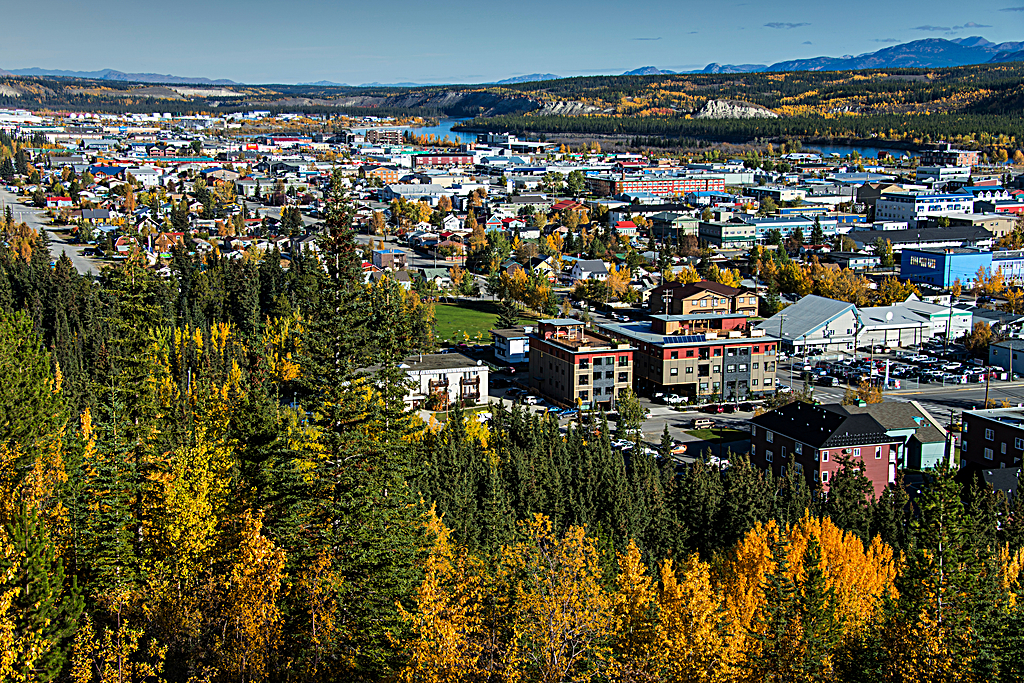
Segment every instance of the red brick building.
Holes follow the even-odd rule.
[[[1024,457],[1024,408],[999,408],[994,409],[966,411],[962,412],[961,451],[962,467],[974,469],[1014,467],[1020,466]]]
[[[886,485],[894,480],[897,448],[903,440],[888,435],[884,426],[866,413],[851,414],[840,404],[814,405],[797,401],[753,418],[751,433],[751,462],[777,476],[783,474],[791,456],[812,487],[816,481],[824,491],[828,492],[829,482],[839,468],[839,462],[844,456],[863,464],[864,474],[872,483],[876,497],[881,495]]]
[[[413,155],[412,159],[414,168],[428,168],[458,166],[467,166],[473,164],[474,160],[474,156],[467,154],[443,154],[427,153]]]
[[[583,322],[573,319],[549,319],[540,321],[537,331],[529,335],[529,385],[542,395],[560,404],[585,407],[598,406],[607,409],[614,406],[616,399],[623,390],[633,386],[633,349],[629,343],[587,330]]]
[[[600,196],[613,196],[625,193],[648,193],[659,196],[684,195],[690,192],[711,191],[725,191],[725,179],[723,175],[689,175],[685,176],[644,174],[603,174],[586,177],[587,189],[593,194]]]

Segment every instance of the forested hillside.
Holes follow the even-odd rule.
[[[824,499],[793,466],[778,480],[752,467],[739,453],[725,469],[702,463],[678,469],[670,463],[667,433],[659,457],[626,458],[611,449],[606,416],[586,413],[564,432],[549,418],[495,406],[489,427],[455,409],[442,426],[404,411],[406,384],[399,363],[410,353],[434,348],[432,308],[391,282],[364,286],[340,174],[331,193],[319,257],[299,256],[283,269],[279,254],[234,262],[175,251],[171,279],[161,280],[133,260],[105,272],[99,282],[77,275],[65,259],[50,267],[45,239],[5,220],[0,268],[0,680],[90,683],[160,681],[968,681],[1017,680],[1024,675],[1024,608],[1020,603],[1024,532],[1020,508],[978,485],[961,488],[948,471],[924,479],[912,503],[900,480],[875,501],[856,461],[845,462]]]

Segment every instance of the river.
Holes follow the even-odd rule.
[[[446,135],[450,141],[463,143],[472,143],[477,141],[477,133],[459,132],[453,132],[452,127],[470,119],[464,118],[449,118],[447,119],[441,119],[437,126],[403,126],[397,127],[403,130],[411,130],[417,135],[421,136],[428,135],[434,135],[443,140]],[[365,134],[366,129],[353,129],[353,133],[361,133]],[[391,126],[382,126],[385,128],[395,128]]]

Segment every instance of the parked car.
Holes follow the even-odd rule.
[[[522,396],[522,403],[526,405],[537,405],[539,401],[538,397],[530,395]]]
[[[777,392],[782,393],[788,393],[792,392],[792,386],[781,384],[776,387]]]
[[[817,379],[816,384],[819,386],[830,387],[839,386],[840,382],[836,377],[828,376],[823,376],[818,378]]]
[[[707,418],[695,418],[691,421],[690,425],[692,429],[708,429],[712,428],[716,425],[713,419]]]
[[[705,411],[711,413],[716,414],[720,414],[724,412],[724,406],[720,404],[710,404],[705,407]]]
[[[671,405],[677,405],[687,402],[684,398],[675,394],[670,394],[664,398],[665,403]]]

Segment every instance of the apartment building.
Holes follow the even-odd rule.
[[[743,400],[775,392],[774,380],[779,339],[768,337],[763,330],[746,330],[746,316],[733,314],[705,314],[701,315],[655,315],[650,322],[602,325],[601,330],[610,336],[627,342],[635,348],[635,384],[638,392],[649,395],[657,392],[674,393],[692,401],[707,400]]]
[[[758,305],[757,296],[752,292],[709,281],[701,281],[694,283],[671,282],[658,287],[652,291],[648,300],[649,309],[653,312],[668,315],[693,315],[726,314],[731,313],[752,316],[757,315]]]
[[[962,412],[962,427],[960,447],[962,467],[978,469],[987,468],[1004,468],[1020,466],[1024,457],[1024,408],[1015,407],[966,411]]]
[[[647,193],[657,196],[685,195],[690,192],[707,191],[725,191],[725,179],[723,175],[713,174],[677,175],[646,174],[594,174],[586,177],[586,184],[588,191],[597,196],[614,196],[626,193]]]
[[[881,495],[886,485],[895,480],[898,447],[902,444],[903,438],[889,435],[885,426],[868,413],[851,413],[839,404],[815,405],[797,401],[751,419],[751,463],[778,476],[783,474],[792,457],[797,468],[812,486],[818,486],[826,492],[844,456],[863,465],[864,474],[872,483],[876,497]]]
[[[944,166],[971,167],[979,164],[979,151],[956,149],[947,144],[939,149],[930,149],[922,150],[920,156],[920,166]]]
[[[633,386],[633,366],[634,350],[628,342],[588,330],[583,322],[573,319],[548,319],[539,321],[537,332],[530,333],[529,358],[529,386],[556,403],[575,406],[611,408],[622,391]]]

